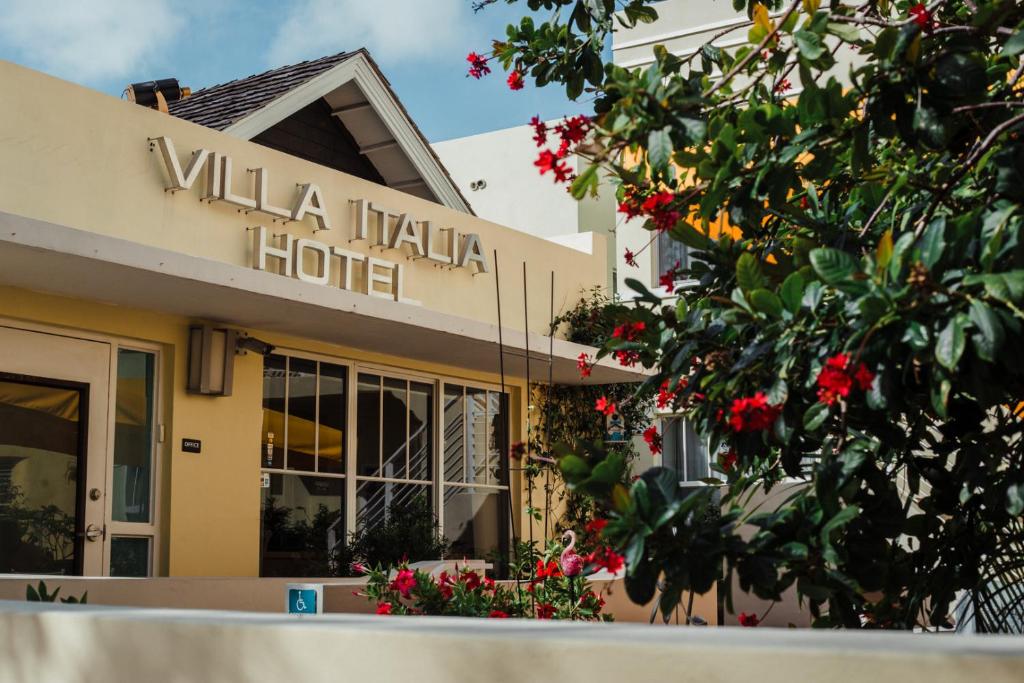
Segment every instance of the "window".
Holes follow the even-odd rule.
[[[113,576],[145,577],[153,574],[155,541],[157,526],[154,511],[154,491],[157,433],[157,352],[121,347],[117,350],[117,366],[111,500],[109,560],[109,574]]]
[[[703,442],[689,423],[681,417],[670,417],[662,419],[663,435],[663,464],[677,473],[681,482],[690,483],[698,482],[710,476],[710,464],[707,444]]]
[[[452,547],[452,556],[483,558],[493,555],[507,556],[508,548],[508,397],[498,392],[445,383],[443,405],[444,457],[443,531]]]
[[[683,243],[671,238],[668,232],[660,232],[657,237],[657,272],[654,274],[655,284],[661,275],[676,267],[677,262],[681,268],[688,268],[688,256],[687,247]]]
[[[341,555],[352,534],[374,528],[392,519],[396,511],[434,517],[452,548],[450,557],[485,558],[508,555],[509,537],[508,395],[491,389],[398,375],[308,358],[275,354],[267,357],[264,366],[262,439],[259,452],[262,480],[260,572],[262,576],[324,576],[338,573]]]
[[[435,454],[434,421],[434,384],[368,373],[359,373],[356,435],[357,449],[356,522],[358,528],[374,527],[385,520],[393,506],[406,505],[421,497],[432,502],[433,464]]]
[[[347,410],[347,369],[340,365],[297,357],[270,355],[264,361],[263,420],[260,460],[262,470],[260,576],[326,576],[336,573],[336,557],[343,544],[346,533],[345,514],[345,445]]]

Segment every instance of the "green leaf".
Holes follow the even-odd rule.
[[[573,197],[578,200],[584,198],[589,191],[592,195],[596,195],[599,180],[598,175],[598,165],[592,164],[578,176],[575,178],[570,186],[570,192]]]
[[[923,235],[918,246],[920,250],[921,260],[930,271],[943,255],[946,246],[945,237],[946,220],[944,216],[932,221]]]
[[[572,483],[586,479],[590,473],[590,467],[583,459],[575,455],[568,455],[558,459],[558,464],[561,471],[567,482]]]
[[[676,307],[676,311],[675,311],[677,320],[682,321],[686,318],[688,311],[688,304],[683,296],[679,296],[677,300]]]
[[[1020,300],[1024,295],[1024,270],[1014,270],[1001,273],[981,274],[971,274],[963,277],[963,284],[968,286],[978,284],[982,284],[989,295],[999,300],[1012,303]]]
[[[764,288],[759,288],[750,292],[748,299],[751,305],[754,309],[771,317],[778,318],[782,316],[782,304],[778,296],[773,292]]]
[[[749,252],[745,252],[739,256],[736,266],[737,283],[744,292],[748,292],[765,286],[766,282],[759,263],[754,255]]]
[[[1024,52],[1024,30],[1019,30],[1004,43],[1001,54],[1007,56],[1013,56]]]
[[[668,126],[657,130],[653,130],[649,133],[647,149],[648,153],[648,161],[654,169],[662,170],[667,168],[672,156],[673,147]]]
[[[788,558],[792,560],[806,560],[809,554],[807,545],[803,543],[795,541],[791,541],[781,546],[780,551]]]
[[[691,224],[685,221],[679,221],[676,225],[671,228],[668,233],[670,238],[694,249],[706,250],[713,246],[714,242],[703,232]]]
[[[811,264],[818,275],[825,283],[833,285],[850,278],[857,269],[857,264],[851,255],[841,250],[830,248],[819,248],[811,251],[809,255]]]
[[[1004,331],[1003,326],[995,312],[986,304],[974,298],[970,303],[969,318],[977,331],[971,338],[976,352],[979,358],[991,362],[995,362],[995,357],[1004,342]]]
[[[818,35],[812,32],[805,30],[799,30],[794,35],[794,40],[802,56],[809,60],[815,60],[825,53],[826,49]]]
[[[889,228],[881,237],[876,248],[876,260],[877,266],[880,270],[884,270],[889,263],[892,257],[894,248],[891,228]]]
[[[859,506],[851,505],[842,509],[827,522],[822,528],[820,535],[822,544],[827,547],[831,547],[831,541],[830,537],[833,531],[837,530],[844,526],[859,515],[860,511]]]
[[[806,431],[811,432],[815,431],[823,424],[829,413],[829,406],[823,403],[815,402],[805,412],[803,418],[803,424]]]
[[[687,118],[677,119],[689,137],[691,144],[696,145],[700,145],[705,141],[707,130],[707,126],[705,122],[699,119]]]
[[[951,389],[951,382],[947,379],[943,379],[940,383],[933,382],[931,389],[931,399],[932,405],[938,415],[943,418],[947,416],[947,410],[949,394]]]
[[[784,281],[780,289],[780,297],[785,308],[791,313],[795,315],[800,309],[804,291],[806,284],[802,276],[797,272],[792,272]]]
[[[951,370],[955,368],[963,353],[965,346],[965,330],[968,320],[963,314],[958,314],[949,320],[945,327],[938,336],[935,349],[935,358],[942,366]]]

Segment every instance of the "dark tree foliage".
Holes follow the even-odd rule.
[[[1024,358],[1018,347],[1024,321],[1024,138],[1024,4],[1010,0],[939,0],[925,4],[886,0],[852,3],[805,0],[732,3],[753,18],[745,45],[727,49],[709,45],[682,59],[658,47],[651,67],[633,72],[602,62],[601,49],[611,30],[656,18],[657,3],[649,0],[527,0],[530,10],[551,9],[550,21],[524,20],[493,48],[496,59],[542,84],[560,83],[571,97],[592,93],[595,111],[589,138],[574,150],[593,163],[572,182],[576,196],[596,190],[601,173],[617,182],[622,211],[690,246],[694,258],[684,276],[698,281],[670,308],[635,281],[641,304],[617,310],[620,320],[645,323],[634,341],[613,340],[603,351],[632,350],[657,371],[647,388],[663,389],[713,443],[727,477],[720,520],[701,513],[711,502],[710,491],[682,499],[670,474],[653,470],[627,488],[600,448],[579,449],[561,460],[567,479],[603,502],[612,520],[605,532],[628,556],[630,595],[649,600],[661,579],[663,608],[671,610],[686,590],[705,591],[725,575],[738,575],[741,588],[771,600],[793,585],[821,625],[899,628],[944,625],[959,590],[983,597],[1012,579],[999,573],[1024,509],[1024,428],[1015,411],[1024,396]],[[749,493],[775,486],[786,477],[807,483],[774,510],[746,510]],[[755,528],[753,536],[737,533],[744,523]]]

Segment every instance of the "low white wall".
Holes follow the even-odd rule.
[[[888,681],[942,683],[969,680],[1019,683],[1024,675],[1024,641],[1014,637],[942,636],[883,633],[822,632],[767,629],[651,628],[634,624],[589,624],[511,620],[470,620],[454,618],[339,615],[304,617],[228,612],[140,609],[0,602],[0,682],[21,683],[78,681],[99,683],[176,681],[259,682],[414,681],[418,683],[485,680],[491,683],[537,681],[694,682],[755,681],[762,683]]]

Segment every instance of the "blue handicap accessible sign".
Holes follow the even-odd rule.
[[[317,590],[310,588],[290,588],[288,598],[288,613],[293,614],[314,614],[318,613],[317,606]]]

